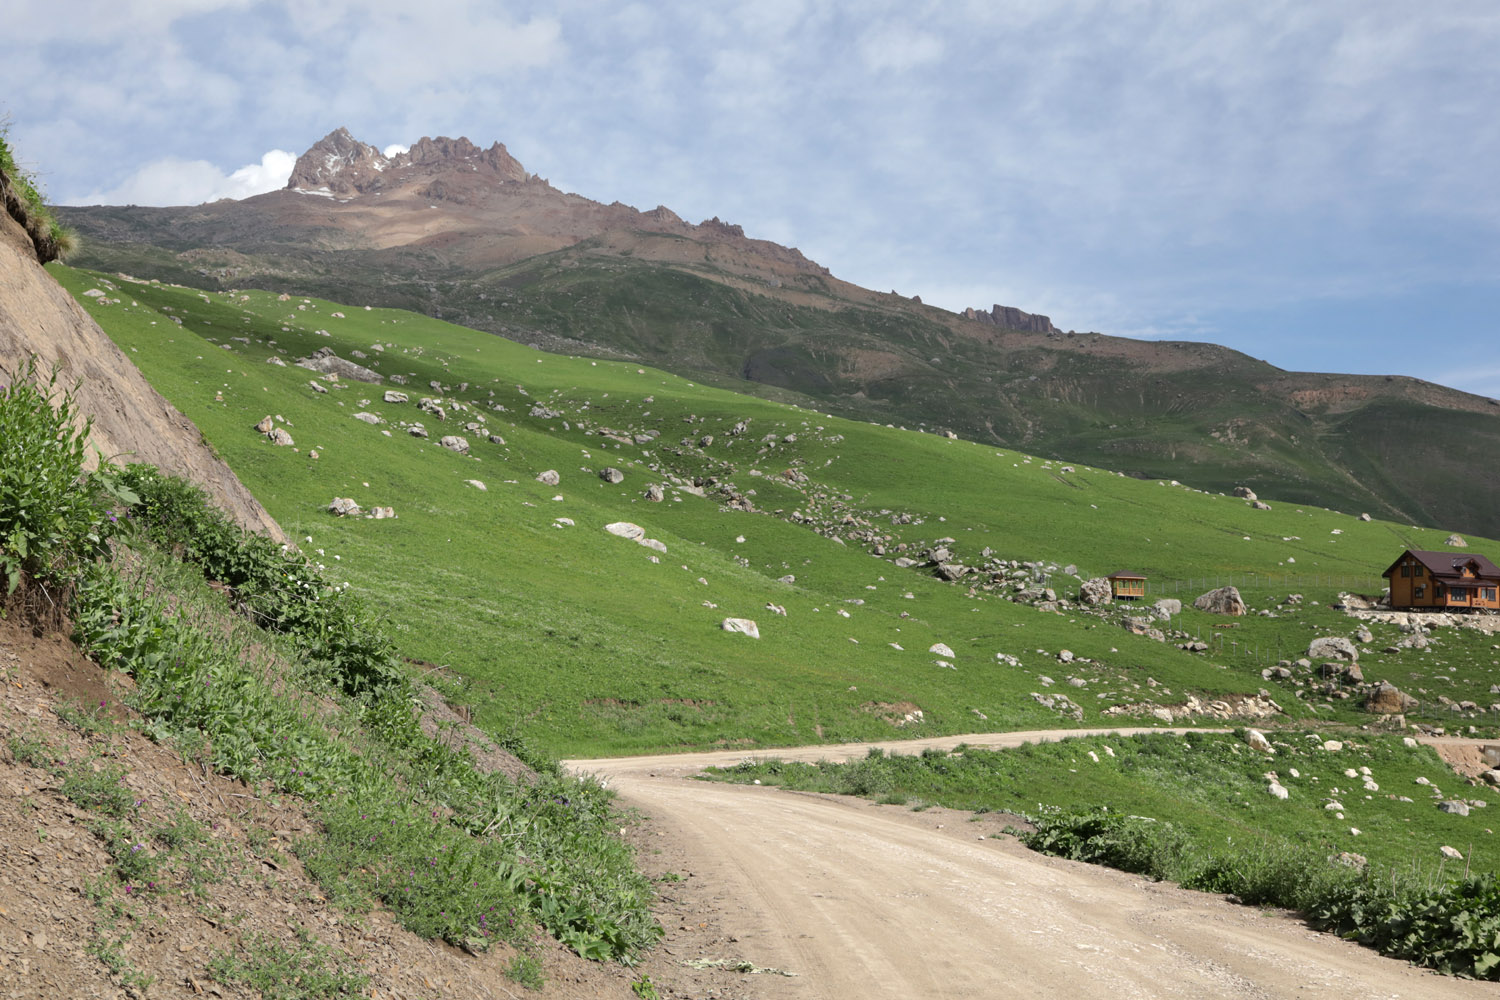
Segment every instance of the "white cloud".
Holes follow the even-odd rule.
[[[277,149],[266,152],[259,163],[246,165],[228,174],[206,160],[186,160],[170,157],[156,160],[142,167],[115,188],[70,200],[68,204],[81,205],[109,204],[118,205],[174,206],[201,204],[223,198],[241,199],[281,188],[287,183],[297,157],[294,153]]]
[[[903,72],[939,60],[943,55],[944,47],[941,41],[931,34],[915,30],[903,25],[889,25],[870,30],[859,41],[859,52],[866,68],[874,73],[888,70]]]
[[[408,152],[410,148],[410,145],[396,144],[392,144],[387,146],[382,150],[382,154],[388,158],[393,158],[398,155]]]

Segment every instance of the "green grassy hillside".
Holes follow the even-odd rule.
[[[281,290],[408,309],[558,352],[634,360],[715,385],[860,419],[955,431],[967,439],[1115,469],[1133,476],[1188,479],[1213,491],[1246,484],[1272,499],[1500,535],[1490,458],[1500,446],[1500,403],[1405,378],[1285,372],[1261,360],[1211,344],[1142,342],[1091,334],[1023,333],[995,329],[898,295],[870,293],[810,270],[769,277],[761,258],[678,236],[619,229],[502,267],[486,262],[485,248],[505,234],[455,233],[450,241],[381,249],[365,247],[347,233],[281,222],[274,207],[253,201],[185,209],[98,207],[61,210],[88,237],[78,262],[92,268],[153,276],[217,291],[233,286]],[[1443,462],[1423,461],[1434,444],[1442,445]]]
[[[739,395],[637,364],[555,355],[414,314],[250,291],[231,294],[132,282],[54,266],[55,273],[170,400],[186,413],[300,546],[371,597],[408,657],[454,668],[487,726],[516,729],[558,754],[612,754],[666,747],[787,744],[1070,724],[1072,711],[1046,707],[1031,695],[1066,692],[1088,724],[1113,719],[1107,709],[1266,689],[1292,717],[1369,721],[1348,699],[1261,678],[1267,665],[1301,656],[1315,635],[1349,635],[1358,623],[1327,607],[1342,589],[1379,592],[1379,573],[1404,547],[1441,548],[1448,533],[1278,502],[1261,512],[1234,498],[930,434],[858,422],[778,401]],[[1253,607],[1278,613],[1228,622],[1190,609],[1161,627],[1179,632],[1164,643],[1069,607],[1057,614],[1007,600],[1012,588],[985,589],[998,559],[1040,564],[1005,571],[1041,574],[1062,598],[1077,597],[1078,579],[1129,567],[1148,573],[1155,596],[1191,597],[1221,581],[1238,583]],[[1429,651],[1378,652],[1400,637],[1395,626],[1379,626],[1361,661],[1367,676],[1414,689],[1435,721],[1455,718],[1423,695],[1441,672],[1439,694],[1487,705],[1496,653],[1482,633],[1447,628]],[[407,384],[330,383],[290,362],[326,345]],[[893,562],[943,545],[956,563],[988,569],[954,584]],[[325,509],[334,496],[396,509],[396,519],[336,518]],[[636,522],[664,553],[606,533],[607,523]],[[296,445],[276,448],[252,427],[271,414]],[[720,629],[728,616],[758,621],[759,640]],[[415,405],[424,396],[441,397],[448,414],[441,422]],[[437,444],[445,433],[468,438],[467,457]],[[1183,637],[1211,640],[1207,654],[1177,649]],[[1474,550],[1500,556],[1500,543],[1470,537]],[[666,484],[662,503],[644,498],[651,483]],[[607,465],[625,473],[617,485],[598,477]],[[384,403],[384,390],[407,392],[409,403]],[[419,440],[403,426],[419,420],[430,436]],[[545,469],[560,473],[556,487],[536,481]],[[1306,595],[1301,606],[1279,607],[1292,591]],[[937,642],[952,648],[952,658],[927,652]]]

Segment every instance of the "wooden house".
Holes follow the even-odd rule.
[[[1146,576],[1133,571],[1121,570],[1107,577],[1111,587],[1112,595],[1115,599],[1134,600],[1144,599],[1146,595]]]
[[[1390,603],[1392,607],[1443,610],[1500,610],[1500,568],[1482,555],[1465,553],[1407,550],[1382,574],[1390,582]]]

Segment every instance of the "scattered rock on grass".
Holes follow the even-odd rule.
[[[721,628],[725,631],[744,634],[752,638],[761,638],[756,621],[739,618],[725,618],[721,624]]]

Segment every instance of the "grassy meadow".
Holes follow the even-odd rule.
[[[209,293],[52,266],[53,270],[160,391],[187,415],[300,546],[378,607],[405,656],[453,670],[482,725],[528,737],[551,753],[584,756],[712,746],[760,747],[1074,724],[1069,715],[1039,705],[1031,692],[1066,691],[1090,726],[1113,721],[1109,707],[1267,689],[1293,721],[1368,722],[1353,704],[1262,680],[1264,666],[1301,656],[1316,635],[1351,635],[1359,623],[1328,607],[1342,590],[1379,593],[1381,572],[1404,547],[1440,549],[1449,532],[1359,519],[1319,508],[1276,503],[1262,512],[1235,498],[894,427],[854,422],[796,405],[728,392],[635,364],[563,357],[414,314],[255,291]],[[978,566],[984,555],[1052,565],[1047,582],[1063,597],[1076,597],[1077,581],[1058,568],[1073,565],[1084,578],[1128,567],[1151,577],[1151,595],[1190,599],[1220,582],[1235,582],[1253,609],[1275,608],[1279,617],[1224,620],[1188,609],[1168,625],[1212,644],[1197,655],[1074,611],[1045,612],[893,562],[943,541],[957,562]],[[1378,652],[1400,637],[1394,626],[1378,626],[1360,661],[1368,680],[1388,679],[1424,700],[1415,715],[1453,726],[1457,718],[1432,704],[1437,694],[1486,705],[1499,652],[1490,635],[1445,628],[1428,651]],[[323,346],[407,384],[330,383],[291,362]],[[396,509],[396,519],[336,518],[325,509],[335,496]],[[664,554],[605,532],[611,522],[632,521],[666,546]],[[252,427],[271,414],[296,442],[275,448]],[[725,617],[755,619],[759,640],[721,630]],[[437,444],[442,434],[463,434],[472,449],[466,457]],[[728,509],[718,484],[754,504],[755,513]],[[422,396],[442,397],[447,420],[417,410]],[[1500,557],[1500,543],[1469,537],[1472,550]],[[666,486],[660,504],[642,496],[653,482]],[[383,403],[384,390],[407,392],[409,403]],[[610,466],[625,480],[610,485],[596,473]],[[403,425],[421,421],[430,437],[414,438]],[[547,469],[560,473],[556,487],[536,480]],[[952,648],[951,659],[927,652],[937,642]],[[695,477],[714,477],[703,491],[687,488]],[[887,557],[870,554],[876,535]]]

